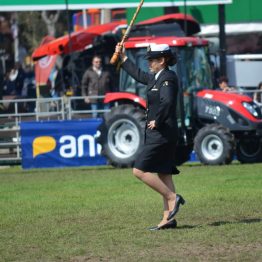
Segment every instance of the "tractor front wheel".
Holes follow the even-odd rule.
[[[232,162],[234,149],[234,138],[230,131],[224,127],[220,125],[216,124],[212,124],[204,127],[199,130],[194,140],[194,149],[199,159],[203,164],[212,165],[228,164]]]

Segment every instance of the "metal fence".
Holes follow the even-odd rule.
[[[20,163],[21,159],[20,123],[28,121],[37,121],[66,120],[86,118],[91,118],[93,113],[102,114],[110,109],[100,109],[94,110],[90,109],[90,104],[85,103],[83,97],[60,97],[58,98],[50,98],[28,99],[0,100],[0,164],[9,163]],[[90,96],[89,99],[95,99],[98,101],[103,102],[104,96]]]

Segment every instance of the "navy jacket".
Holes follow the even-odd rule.
[[[176,73],[172,71],[167,68],[162,71],[156,81],[154,74],[147,73],[143,71],[138,68],[128,59],[120,66],[136,80],[141,83],[147,85],[147,123],[153,120],[157,121],[156,122],[156,128],[152,130],[147,128],[146,124],[145,137],[145,143],[148,144],[177,143],[177,133],[178,131],[176,114],[178,91],[178,81]]]

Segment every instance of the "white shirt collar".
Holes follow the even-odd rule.
[[[94,71],[100,76],[102,72],[102,67],[98,69],[94,67],[93,66],[93,71]]]
[[[157,80],[157,78],[158,78],[160,74],[164,69],[161,69],[161,70],[157,72],[155,76],[155,80]]]

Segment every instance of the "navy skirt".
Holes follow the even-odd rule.
[[[135,162],[134,167],[144,172],[158,173],[163,174],[171,175],[171,174],[175,175],[179,174],[179,170],[176,168],[175,163],[175,153],[176,145],[172,143],[166,143],[164,144],[145,144],[141,152],[138,156]]]

